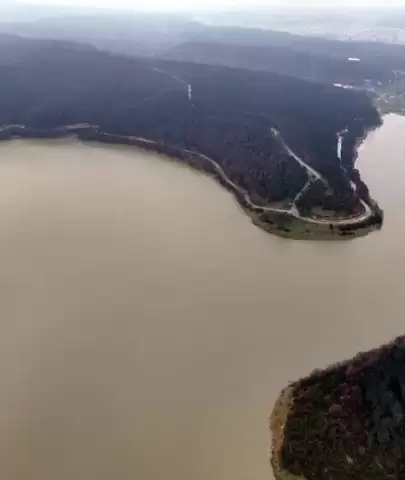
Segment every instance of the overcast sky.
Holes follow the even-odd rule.
[[[131,8],[138,10],[165,10],[165,11],[205,9],[220,9],[232,7],[238,8],[260,6],[282,5],[284,6],[296,4],[301,5],[307,5],[310,3],[325,6],[339,6],[362,7],[397,5],[405,6],[405,0],[325,0],[321,1],[315,0],[278,0],[139,0],[35,0],[23,0],[24,3],[35,4],[82,6],[87,7],[85,6],[108,8],[112,7]],[[14,0],[0,0],[0,4],[5,4],[12,3]]]

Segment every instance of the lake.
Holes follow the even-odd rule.
[[[0,146],[0,432],[0,477],[12,480],[263,480],[273,478],[268,464],[269,433],[267,417],[279,392],[289,381],[404,333],[405,225],[405,118],[392,115],[385,118],[384,126],[370,135],[361,149],[357,166],[386,215],[383,230],[352,241],[309,242],[280,239],[255,227],[229,194],[209,178],[155,155],[124,146],[85,144],[72,140],[3,142]]]

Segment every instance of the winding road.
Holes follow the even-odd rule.
[[[325,178],[317,171],[296,154],[287,144],[277,129],[271,127],[271,131],[275,138],[279,140],[287,153],[299,163],[307,172],[308,180],[300,192],[296,196],[291,206],[290,210],[286,210],[286,213],[290,213],[295,217],[310,223],[323,224],[327,223],[334,225],[350,225],[367,220],[371,216],[373,212],[371,208],[364,200],[360,200],[365,212],[356,216],[339,219],[315,219],[312,217],[305,217],[300,215],[296,206],[297,201],[304,195],[312,183],[320,180],[325,186],[325,187],[330,189],[330,186]],[[341,155],[343,141],[343,134],[347,132],[347,130],[338,133],[337,153],[338,157],[341,163]],[[356,185],[352,182],[352,188],[356,189]],[[342,162],[340,167],[344,169]]]
[[[343,225],[354,224],[370,217],[372,213],[370,206],[361,200],[364,210],[363,214],[353,217],[338,219],[316,219],[312,217],[306,217],[301,215],[298,210],[297,203],[307,191],[313,183],[320,181],[325,187],[330,189],[330,185],[325,178],[319,172],[309,165],[290,148],[280,133],[276,128],[270,128],[271,133],[280,142],[287,154],[295,160],[300,166],[306,170],[308,176],[308,180],[293,200],[289,209],[280,209],[272,207],[266,207],[257,205],[252,202],[247,192],[246,192],[229,179],[218,163],[201,153],[188,150],[182,150],[183,152],[199,156],[212,164],[225,183],[243,196],[245,201],[253,208],[259,208],[265,211],[287,214],[295,218],[301,219],[306,222],[317,224],[324,224]],[[167,71],[154,67],[153,70],[171,78],[184,87],[187,92],[188,100],[192,103],[192,85],[180,77]],[[346,129],[338,134],[338,156],[341,161],[341,152],[343,140],[343,134],[347,132]],[[155,142],[143,138],[135,137],[131,137],[138,141],[151,144]]]
[[[302,216],[294,204],[288,209],[277,208],[268,206],[268,207],[255,204],[252,202],[247,192],[245,191],[231,180],[229,178],[219,164],[210,158],[196,151],[181,149],[183,152],[195,155],[208,161],[212,164],[217,172],[225,183],[242,195],[247,204],[249,204],[252,208],[264,211],[276,213],[286,214],[305,222],[320,225],[337,225],[335,226],[352,225],[361,222],[369,218],[372,214],[372,210],[366,203],[362,201],[363,206],[366,207],[364,212],[360,215],[352,217],[339,219],[317,219],[310,217]],[[309,187],[310,182],[306,182],[304,189]],[[301,161],[300,165],[306,165],[305,161]],[[316,172],[317,177],[322,178],[320,174]],[[315,172],[314,168],[308,167],[313,171]]]
[[[194,156],[209,162],[226,185],[241,195],[246,203],[253,209],[265,212],[269,212],[288,215],[307,223],[321,225],[332,225],[336,226],[353,225],[368,219],[373,212],[370,206],[366,202],[361,201],[364,208],[364,212],[357,216],[339,219],[316,219],[312,217],[307,217],[300,214],[296,205],[297,200],[307,191],[312,182],[320,181],[328,187],[330,186],[324,177],[295,153],[286,143],[279,132],[273,128],[271,130],[273,134],[281,143],[287,153],[299,163],[301,167],[306,169],[308,176],[308,180],[304,186],[295,198],[289,209],[258,205],[253,203],[248,193],[230,179],[222,168],[217,162],[205,155],[196,151],[174,147],[180,152]],[[98,133],[102,133],[107,137],[125,140],[134,140],[142,144],[149,145],[159,145],[156,141],[141,137],[131,136],[112,135],[101,131],[99,125],[90,125],[84,123],[55,128],[55,131],[64,131],[74,135],[74,133],[84,129],[91,129]],[[25,125],[6,125],[0,128],[0,132],[12,129],[19,129],[23,132],[26,127]]]

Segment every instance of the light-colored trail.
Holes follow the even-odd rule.
[[[270,128],[275,138],[279,140],[286,152],[304,168],[305,168],[309,177],[313,177],[313,179],[321,181],[327,188],[329,185],[325,178],[317,171],[309,165],[290,148],[287,144],[278,130],[274,128]]]
[[[312,217],[307,217],[300,214],[296,205],[297,200],[302,196],[314,181],[321,181],[328,186],[326,181],[321,174],[311,167],[290,149],[278,131],[272,128],[273,134],[281,141],[288,154],[298,162],[301,166],[307,170],[308,176],[308,180],[296,197],[291,205],[288,209],[265,206],[255,204],[251,199],[248,193],[229,178],[223,169],[216,161],[205,155],[196,151],[175,147],[179,152],[188,154],[206,161],[210,163],[224,183],[232,190],[241,195],[246,203],[248,205],[255,210],[265,212],[269,212],[288,215],[304,222],[312,224],[325,225],[325,224],[338,226],[351,225],[362,222],[371,216],[372,212],[371,208],[366,202],[362,201],[364,212],[358,216],[336,219],[316,219]],[[150,145],[159,145],[156,141],[141,137],[133,136],[125,136],[109,134],[101,131],[99,126],[86,124],[78,124],[55,128],[58,131],[66,131],[69,135],[84,129],[93,129],[95,132],[105,134],[107,137],[125,140],[135,140],[141,144]],[[12,129],[20,129],[22,132],[27,127],[23,125],[6,125],[0,128],[0,132]]]
[[[191,84],[187,82],[178,76],[164,70],[154,67],[153,70],[160,73],[170,77],[171,78],[179,83],[185,87],[187,91],[187,95],[190,102],[192,101],[192,88]]]

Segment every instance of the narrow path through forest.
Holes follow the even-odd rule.
[[[173,79],[177,82],[181,84],[186,88],[189,101],[192,101],[192,85],[181,78],[171,73],[156,67],[154,67],[153,70],[160,73],[165,75],[168,76]]]
[[[301,166],[307,170],[308,180],[296,197],[294,201],[289,209],[278,208],[267,206],[258,205],[252,202],[248,193],[230,179],[220,165],[208,156],[196,151],[175,147],[178,151],[198,157],[210,163],[221,178],[230,188],[243,196],[245,202],[254,209],[269,212],[289,215],[308,223],[323,225],[327,224],[339,226],[340,225],[353,225],[361,222],[369,218],[372,213],[372,209],[366,202],[362,201],[364,212],[360,215],[353,217],[338,219],[316,219],[311,217],[301,216],[295,203],[298,195],[303,195],[313,181],[322,181],[328,186],[327,181],[323,178],[321,174],[311,167],[295,153],[288,146],[278,131],[272,128],[273,133],[279,139],[289,155],[297,161]],[[124,140],[135,140],[140,143],[159,146],[156,141],[141,137],[114,135],[99,131],[100,127],[96,125],[80,124],[76,124],[55,128],[55,131],[63,131],[72,132],[84,129],[92,129],[99,133],[106,135],[106,137],[116,138]],[[28,127],[24,125],[6,125],[0,128],[0,132],[14,128],[23,130]]]

